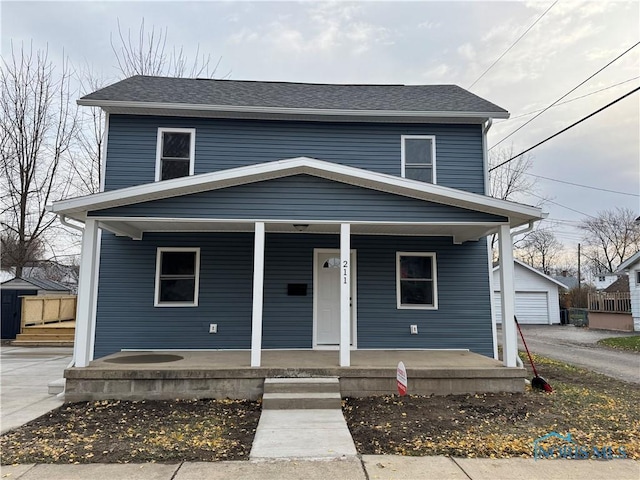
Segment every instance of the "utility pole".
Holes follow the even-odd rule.
[[[578,279],[578,301],[581,307],[582,302],[581,299],[581,245],[582,244],[578,243],[578,271],[577,275]]]

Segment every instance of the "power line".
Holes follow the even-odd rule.
[[[523,128],[556,104],[561,100],[577,89],[598,74],[608,67],[623,56],[640,44],[640,42],[638,42],[632,46],[595,72],[579,84],[570,90],[555,101],[526,122],[503,138],[491,147],[488,149],[490,150],[494,148]]]
[[[540,15],[532,25],[528,27],[522,35],[514,42],[480,75],[468,88],[468,91],[490,70],[527,34],[555,5],[559,1],[556,0],[547,10]]]
[[[559,135],[576,126],[586,120],[612,106],[625,98],[638,91],[640,87],[637,87],[624,95],[595,111],[556,133],[539,142],[533,146],[512,157],[489,169],[490,172],[508,163],[543,144]]]
[[[539,175],[534,174],[526,172],[523,172],[524,174],[543,179],[547,180],[579,187],[601,191],[618,194],[631,196],[636,197],[640,197],[640,195],[631,193],[613,190],[598,187],[582,184],[561,180]]]
[[[553,107],[564,105],[572,102],[616,87],[630,82],[636,80],[640,78],[640,76],[637,76],[621,82],[620,82],[598,90],[591,92],[587,94],[572,98],[564,102],[556,103]],[[501,121],[500,123],[502,123],[523,117],[539,112],[541,112],[545,109],[539,109],[533,111],[517,115]]]
[[[572,208],[549,199],[530,192],[527,193],[544,201],[572,211],[591,218],[595,218],[593,216],[578,210]]]

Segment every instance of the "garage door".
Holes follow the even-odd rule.
[[[521,324],[549,324],[547,292],[516,292],[516,303],[515,307],[518,320]],[[501,313],[501,305],[500,292],[494,292],[494,304],[497,322],[501,323],[502,316]]]

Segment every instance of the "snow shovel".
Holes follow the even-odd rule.
[[[522,340],[534,373],[534,376],[531,382],[532,389],[533,388],[547,392],[552,392],[553,390],[550,384],[542,377],[538,373],[526,343],[520,327],[516,317],[514,316],[515,323],[519,332],[520,336]]]

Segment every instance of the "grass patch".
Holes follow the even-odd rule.
[[[248,458],[260,414],[260,405],[256,402],[233,400],[122,401],[112,400],[67,404],[27,424],[0,437],[1,464],[24,463],[106,463],[244,460]]]
[[[628,350],[638,352],[640,352],[640,335],[636,335],[632,336],[616,337],[602,339],[598,341],[598,344],[604,345],[613,348],[624,350]]]
[[[617,453],[622,445],[628,458],[640,459],[640,385],[624,382],[546,358],[533,355],[539,372],[555,388],[552,394],[527,389],[523,394],[494,394],[431,396],[389,396],[374,398],[346,398],[342,409],[360,454],[443,455],[498,458],[519,457],[533,457],[533,440],[554,430],[562,435],[570,433],[576,445],[592,447],[611,447]]]

